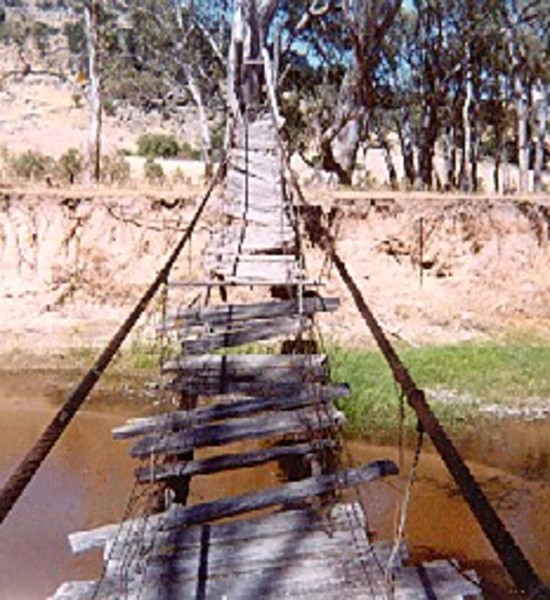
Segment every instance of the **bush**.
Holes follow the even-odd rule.
[[[58,172],[61,179],[71,184],[73,184],[77,178],[81,175],[83,168],[83,157],[77,149],[71,148],[59,158],[57,165]]]
[[[153,183],[160,184],[164,182],[165,177],[164,172],[161,165],[155,162],[154,159],[148,158],[144,165],[144,175],[149,183]]]
[[[202,160],[202,154],[200,150],[192,147],[188,142],[183,142],[180,147],[178,156],[183,159],[190,160]]]
[[[36,181],[42,181],[52,172],[55,162],[52,157],[46,155],[40,152],[30,150],[10,158],[10,169],[15,178]]]
[[[177,156],[180,149],[179,145],[174,136],[163,134],[152,134],[148,133],[140,136],[137,142],[138,148],[138,154],[149,159],[160,158],[168,158]]]
[[[129,180],[131,171],[129,162],[127,160],[123,151],[118,150],[113,152],[107,156],[103,156],[101,160],[101,176],[102,182],[110,184],[121,184],[125,183]]]

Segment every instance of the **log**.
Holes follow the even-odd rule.
[[[212,446],[219,446],[230,443],[250,439],[260,439],[275,436],[310,433],[324,430],[341,425],[344,421],[343,413],[335,409],[330,404],[318,411],[310,408],[246,418],[234,419],[226,423],[197,426],[193,429],[167,434],[153,435],[142,438],[132,447],[130,454],[134,457],[148,457],[161,454],[170,455],[176,455],[197,448]]]
[[[150,467],[138,467],[135,472],[136,477],[139,483],[152,483],[175,477],[202,475],[256,466],[279,460],[283,458],[303,456],[309,454],[313,454],[325,450],[337,448],[337,442],[333,440],[320,440],[316,442],[305,444],[296,444],[289,446],[280,446],[246,453],[221,455],[200,460],[186,461],[154,465]]]
[[[276,410],[282,411],[295,409],[311,405],[317,405],[326,404],[338,398],[349,394],[349,387],[345,385],[322,386],[313,384],[309,384],[295,393],[262,397],[246,397],[210,406],[196,408],[190,411],[176,411],[156,416],[134,419],[130,420],[124,425],[113,430],[113,438],[118,439],[126,439],[137,436],[165,430],[170,431],[185,428],[190,428],[201,424]]]

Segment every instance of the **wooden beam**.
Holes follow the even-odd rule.
[[[349,394],[349,387],[345,385],[329,385],[325,386],[310,384],[296,392],[283,395],[275,395],[264,397],[247,397],[220,403],[210,406],[202,406],[189,411],[175,411],[160,415],[129,420],[126,424],[113,430],[113,438],[118,439],[125,439],[164,430],[173,431],[177,429],[187,428],[214,421],[219,421],[242,416],[249,416],[263,412],[277,410],[281,411],[290,410],[312,405],[322,405]]]
[[[247,453],[222,455],[199,460],[154,465],[150,467],[138,467],[135,472],[138,483],[152,483],[175,477],[202,475],[260,465],[290,457],[296,457],[320,452],[324,450],[337,449],[337,441],[328,439],[306,444],[296,444],[288,446],[280,446]]]
[[[311,329],[312,323],[310,319],[302,317],[278,317],[271,320],[261,320],[251,321],[240,329],[234,330],[229,326],[224,330],[196,339],[186,339],[182,341],[181,345],[183,353],[193,355],[202,354],[224,348],[236,347],[254,342],[300,334]]]
[[[273,354],[235,354],[229,355],[183,356],[165,363],[162,368],[163,374],[169,373],[186,374],[199,374],[216,376],[243,377],[247,378],[261,374],[271,380],[276,380],[284,377],[287,372],[293,374],[300,373],[306,381],[308,376],[316,374],[327,374],[327,355]]]
[[[256,492],[195,505],[185,508],[180,515],[183,525],[188,526],[210,522],[274,506],[291,504],[337,489],[344,489],[373,481],[386,476],[398,474],[398,468],[392,460],[378,460],[357,468],[340,471],[336,473],[319,476],[285,484],[275,488],[269,488],[260,492]]]
[[[291,316],[301,314],[311,316],[318,312],[334,312],[339,306],[340,302],[339,298],[330,297],[326,298],[315,296],[303,298],[301,302],[297,299],[284,301],[237,305],[233,304],[182,310],[169,314],[166,319],[168,326],[182,326],[189,327],[203,325],[227,325],[239,321],[244,321],[252,319],[269,318],[283,316]]]
[[[174,455],[196,448],[211,446],[218,446],[241,440],[252,439],[259,439],[290,434],[310,433],[339,426],[344,422],[344,415],[329,404],[325,407],[317,410],[311,408],[259,416],[251,418],[234,419],[226,423],[198,426],[190,430],[147,436],[138,441],[132,448],[130,453],[134,457],[147,457],[161,454]]]
[[[270,535],[278,535],[294,531],[306,533],[313,530],[332,531],[349,528],[349,522],[358,518],[364,527],[364,515],[359,503],[338,504],[327,513],[319,513],[310,509],[287,510],[244,520],[218,523],[211,529],[211,541],[218,545],[235,543],[240,541],[260,539]],[[178,543],[179,547],[196,547],[201,545],[201,527],[189,528],[185,526],[183,514],[185,508],[175,505],[162,513],[144,518],[131,519],[118,524],[107,525],[92,530],[75,532],[69,535],[69,542],[73,553],[78,554],[101,547],[118,537],[123,543],[143,540],[146,544],[153,536],[158,538],[158,544],[173,544]]]

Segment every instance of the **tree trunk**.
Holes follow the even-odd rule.
[[[433,185],[433,160],[435,152],[435,143],[437,138],[438,128],[437,106],[433,102],[426,107],[422,121],[422,128],[419,152],[419,171],[418,175],[422,186],[427,189],[431,189]]]
[[[414,185],[416,177],[416,171],[414,157],[414,148],[412,139],[411,126],[408,111],[403,107],[400,111],[400,119],[396,119],[397,130],[400,142],[403,164],[403,168],[406,180],[411,186]]]
[[[88,71],[89,87],[88,91],[89,119],[87,159],[85,178],[89,184],[98,183],[100,178],[101,135],[102,115],[102,106],[99,55],[99,35],[100,5],[98,0],[91,0],[85,4],[84,10],[86,37],[88,56]]]
[[[190,67],[186,67],[185,72],[189,90],[198,110],[201,135],[201,143],[202,157],[205,169],[205,178],[207,182],[211,180],[213,174],[212,153],[212,146],[210,129],[201,91],[191,71]]]
[[[534,192],[542,192],[542,174],[544,167],[544,154],[547,122],[548,118],[548,85],[543,82],[540,78],[537,82],[535,103],[536,126],[536,141],[534,171]]]
[[[444,187],[445,191],[449,191],[455,187],[455,165],[456,157],[454,144],[453,127],[450,123],[446,125],[443,137],[444,156],[445,180]]]
[[[519,174],[519,193],[525,193],[529,191],[529,151],[528,128],[528,105],[526,87],[517,68],[514,75],[514,87],[516,107],[517,131],[517,143]]]
[[[376,129],[377,136],[384,153],[384,158],[388,172],[389,183],[392,190],[397,190],[399,187],[398,183],[398,179],[396,170],[388,141],[381,128],[379,125]]]
[[[471,168],[473,148],[472,147],[472,137],[471,114],[473,95],[473,87],[471,66],[468,66],[466,75],[465,94],[465,98],[462,113],[463,135],[463,147],[460,182],[460,187],[462,191],[471,191],[473,187]]]

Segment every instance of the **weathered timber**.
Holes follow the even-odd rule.
[[[229,170],[226,179],[226,197],[238,200],[246,185],[249,192],[248,198],[251,204],[261,206],[261,199],[273,199],[279,207],[283,204],[282,181],[271,164],[261,164],[257,163],[249,165],[247,171],[244,163],[242,168],[237,169],[233,168]]]
[[[480,598],[480,588],[471,577],[461,575],[456,565],[449,561],[438,560],[415,567],[406,567],[396,568],[393,572],[394,579],[393,596],[394,600],[408,600],[412,598],[430,598],[450,600],[466,598]]]
[[[228,256],[210,257],[206,265],[212,273],[225,277],[227,276],[255,281],[274,281],[285,284],[288,281],[293,281],[300,273],[297,261],[292,256],[290,260],[269,261],[263,260],[260,255],[254,255],[255,258],[249,260],[248,257],[242,260],[240,254],[232,257]]]
[[[375,560],[387,557],[368,554],[369,545],[366,540],[361,543],[353,538],[351,530],[330,535],[325,532],[311,533],[303,537],[292,534],[284,536],[270,536],[253,544],[249,543],[234,545],[230,550],[208,545],[208,578],[226,578],[253,577],[258,573],[277,569],[283,572],[292,569],[294,565],[299,564],[301,572],[337,569],[344,562],[348,568],[353,566],[359,575],[360,569],[373,571],[378,578],[382,579],[379,565]],[[173,548],[167,548],[168,552],[153,555],[147,562],[147,582],[159,581],[169,569],[172,576],[176,577],[179,583],[197,579],[201,557],[201,552],[206,555],[206,549],[201,549],[179,551]],[[106,572],[107,576],[117,577],[126,566],[123,559],[109,561]],[[136,572],[141,566],[136,565]]]
[[[262,374],[273,380],[284,378],[286,374],[294,375],[299,374],[327,374],[327,355],[271,354],[244,354],[242,355],[224,355],[184,356],[164,363],[162,367],[162,373],[168,373],[172,372],[181,374],[200,373],[209,374],[217,376],[221,374],[233,377],[252,377]]]
[[[269,535],[276,535],[294,532],[305,534],[310,531],[326,531],[330,533],[339,530],[349,530],[350,522],[358,522],[361,528],[365,527],[364,515],[360,506],[356,503],[335,505],[329,512],[320,513],[309,509],[287,510],[244,520],[219,523],[211,529],[211,541],[217,545],[230,544],[244,540],[254,540],[263,538]],[[145,518],[132,519],[119,524],[108,525],[88,531],[75,532],[69,535],[69,542],[73,553],[78,554],[102,547],[107,543],[119,538],[122,542],[127,539],[132,543],[142,540],[146,543],[151,542],[152,538],[158,536],[158,545],[176,544],[180,547],[195,547],[201,544],[201,528],[181,528],[185,526],[184,508],[175,504],[165,512]]]
[[[211,335],[207,334],[200,338],[183,340],[181,345],[183,353],[193,355],[202,354],[223,348],[234,347],[258,341],[263,341],[283,336],[300,334],[312,328],[311,320],[301,317],[278,317],[270,321],[264,320],[253,321],[240,329],[234,330],[229,327],[224,330]]]
[[[295,503],[337,489],[344,489],[373,481],[391,475],[398,475],[398,468],[392,460],[378,460],[354,469],[343,470],[332,474],[323,475],[285,484],[275,488],[269,488],[260,492],[250,493],[195,505],[183,509],[181,514],[182,524],[188,526],[210,522],[270,507]]]
[[[174,477],[202,475],[260,465],[278,460],[282,458],[295,457],[311,454],[330,449],[336,449],[338,445],[334,440],[327,439],[305,444],[296,444],[288,446],[280,446],[246,453],[221,455],[199,460],[187,461],[154,465],[149,467],[140,467],[136,469],[135,474],[139,483],[153,483]]]
[[[299,286],[306,287],[320,287],[325,284],[317,280],[307,279],[298,276],[290,280],[284,282],[278,281],[257,281],[235,277],[214,278],[201,281],[192,281],[170,280],[165,284],[169,287],[209,288],[230,287],[244,287],[248,288],[261,287],[285,286],[291,289]]]
[[[281,411],[291,410],[311,405],[322,405],[349,394],[349,387],[345,385],[329,385],[325,386],[309,384],[296,392],[283,395],[275,395],[263,397],[246,397],[220,403],[210,406],[202,406],[189,411],[176,411],[160,415],[129,420],[126,424],[114,429],[113,434],[114,439],[125,439],[164,430],[172,431],[184,428],[190,428],[200,424],[243,416],[249,416],[263,412],[276,410]]]
[[[253,304],[233,304],[181,310],[167,315],[166,321],[169,326],[182,325],[186,327],[199,326],[204,324],[213,325],[228,325],[237,321],[244,321],[252,319],[269,318],[302,314],[307,316],[311,316],[318,312],[334,312],[340,304],[339,298],[314,296],[302,298],[301,302],[297,299],[274,302],[265,302]]]
[[[225,251],[255,253],[273,251],[285,251],[289,253],[297,247],[296,232],[290,225],[278,227],[274,230],[270,227],[243,223],[239,225],[235,224],[228,225],[221,231],[212,234],[206,253],[213,253]]]
[[[283,218],[280,212],[276,211],[267,211],[252,206],[246,207],[229,205],[224,213],[228,216],[234,219],[242,219],[255,225],[269,227],[275,230],[278,228],[286,228],[290,226],[290,219],[286,217]]]
[[[226,423],[198,426],[191,430],[186,430],[174,433],[147,436],[139,440],[131,449],[131,455],[135,457],[147,457],[160,454],[173,455],[182,453],[195,448],[210,446],[218,446],[241,440],[262,438],[292,434],[308,433],[327,429],[341,425],[344,421],[344,415],[329,404],[317,410],[309,408],[248,418],[235,419]]]

